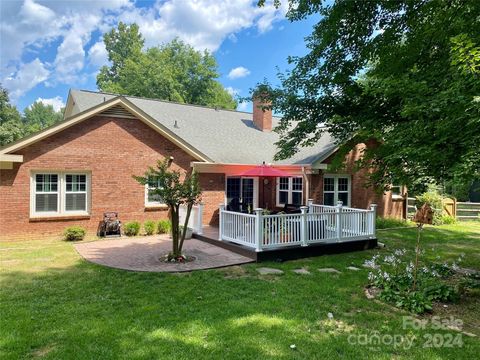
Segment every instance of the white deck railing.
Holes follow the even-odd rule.
[[[342,206],[341,202],[336,206],[315,205],[309,201],[309,206],[302,206],[300,214],[264,214],[262,209],[255,209],[255,214],[248,214],[226,211],[224,204],[220,205],[220,215],[219,240],[225,240],[249,247],[259,251],[290,246],[306,246],[317,243],[335,243],[375,238],[376,205],[372,205],[369,210],[351,208]]]

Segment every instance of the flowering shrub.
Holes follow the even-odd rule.
[[[417,268],[415,276],[415,264],[408,258],[406,249],[398,249],[392,254],[381,257],[380,255],[374,255],[371,259],[364,262],[364,266],[371,269],[369,273],[368,278],[371,286],[375,286],[381,290],[379,298],[396,306],[415,313],[423,313],[432,310],[432,302],[453,302],[457,300],[459,296],[459,285],[454,277],[455,271],[459,268],[456,262],[450,263],[430,263]],[[463,255],[456,260],[461,263]]]

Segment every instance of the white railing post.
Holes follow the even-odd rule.
[[[311,199],[308,199],[307,202],[307,204],[309,211],[307,212],[312,213],[313,213],[313,201],[315,200]]]
[[[300,226],[300,234],[301,246],[308,246],[307,238],[308,236],[307,232],[308,228],[308,220],[307,216],[308,216],[307,210],[309,210],[309,206],[302,206],[301,208],[300,206],[301,214],[302,214]]]
[[[341,201],[337,201],[336,212],[336,229],[337,235],[336,233],[337,242],[340,242],[342,238],[343,225],[342,224],[342,212],[343,202]]]
[[[198,205],[197,216],[197,228],[196,230],[197,234],[202,235],[203,233],[203,211],[204,205],[201,201]]]
[[[371,233],[374,235],[372,236],[376,236],[376,214],[377,204],[371,204],[370,208],[371,212],[371,225],[370,223]]]
[[[263,237],[263,209],[261,208],[256,208],[255,210],[254,208],[255,216],[255,248],[256,252],[258,252],[262,251]]]
[[[220,204],[219,207],[219,239],[221,242],[223,236],[224,222],[224,217],[223,212],[225,209],[225,204]]]

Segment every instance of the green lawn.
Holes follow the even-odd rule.
[[[282,263],[254,264],[231,268],[182,274],[135,273],[102,267],[85,262],[75,251],[72,244],[59,241],[27,241],[0,244],[1,269],[0,308],[0,359],[40,358],[51,359],[150,359],[158,358],[187,359],[243,359],[274,358],[332,359],[336,358],[357,359],[367,358],[474,359],[480,352],[480,295],[476,292],[458,304],[438,308],[438,314],[444,317],[452,315],[465,321],[465,331],[477,334],[477,338],[462,335],[463,347],[423,348],[427,334],[456,335],[455,331],[402,329],[403,312],[364,297],[363,287],[367,281],[368,269],[355,272],[344,269],[350,265],[360,266],[375,253],[387,254],[397,248],[414,248],[415,228],[379,231],[379,239],[387,245],[385,249],[318,257]],[[437,255],[454,260],[462,253],[467,254],[463,266],[480,269],[480,222],[426,228],[424,232],[425,256],[434,259]],[[369,335],[376,330],[380,335],[415,336],[412,348],[384,344],[375,346],[353,344],[358,335]],[[284,276],[260,277],[255,270],[258,266],[270,266],[285,270]],[[338,275],[317,272],[319,267],[333,267],[343,272]],[[312,275],[297,275],[288,270],[300,267],[310,268]],[[333,313],[334,319],[328,320],[328,312]]]

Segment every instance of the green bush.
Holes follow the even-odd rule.
[[[140,228],[140,223],[136,221],[130,221],[132,222],[127,222],[124,226],[124,231],[125,235],[130,236],[135,236],[139,234]]]
[[[150,220],[146,220],[143,225],[144,231],[146,235],[150,235],[154,234],[156,229],[156,225],[154,221]]]
[[[157,229],[157,233],[159,234],[163,234],[170,233],[171,229],[171,222],[168,220],[161,220],[158,222]]]
[[[383,217],[377,217],[376,220],[376,228],[379,229],[384,229],[402,227],[406,227],[410,226],[409,222],[406,221],[402,219]]]
[[[381,290],[379,297],[383,301],[391,303],[398,307],[419,314],[430,311],[434,302],[446,302],[451,303],[459,300],[461,284],[466,288],[471,285],[455,274],[455,270],[459,268],[457,263],[432,263],[427,261],[420,264],[416,272],[414,262],[416,254],[411,254],[405,249],[396,249],[394,253],[381,256],[380,254],[374,255],[371,259],[364,262],[364,266],[371,269],[368,276],[370,284]],[[462,256],[456,261],[461,262]]]
[[[419,208],[425,204],[428,204],[432,208],[433,212],[433,225],[442,225],[442,220],[443,196],[440,194],[439,187],[434,185],[429,185],[427,191],[419,196],[416,197],[416,206]]]
[[[441,223],[442,224],[447,224],[445,225],[454,224],[457,222],[456,218],[449,215],[442,215],[440,219]]]
[[[86,231],[83,227],[77,226],[72,226],[67,228],[66,228],[64,232],[64,239],[68,241],[79,241],[84,239],[86,232]]]

